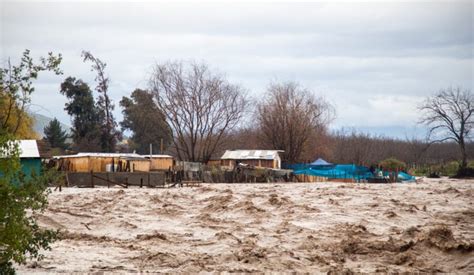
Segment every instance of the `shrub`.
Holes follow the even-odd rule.
[[[41,258],[40,249],[50,249],[49,244],[56,239],[57,232],[43,229],[38,226],[34,217],[36,213],[43,211],[47,205],[47,199],[48,189],[46,188],[45,179],[40,176],[33,176],[30,180],[20,174],[20,163],[18,155],[18,148],[12,148],[11,138],[5,135],[0,135],[0,155],[4,156],[0,161],[0,274],[14,274],[13,263],[24,264],[28,258]]]
[[[392,157],[384,160],[379,163],[379,167],[380,166],[384,169],[382,170],[393,171],[399,170],[397,171],[404,170],[406,167],[406,163]]]

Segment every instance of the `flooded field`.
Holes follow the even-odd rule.
[[[392,184],[313,183],[275,184],[205,184],[200,187],[167,189],[113,188],[78,189],[71,188],[51,193],[48,210],[38,217],[40,225],[61,230],[62,239],[52,245],[52,251],[46,251],[44,259],[17,268],[20,273],[43,272],[192,272],[224,271],[237,272],[280,271],[317,272],[343,271],[364,272],[449,272],[474,273],[474,181],[444,179],[424,180],[420,183]]]

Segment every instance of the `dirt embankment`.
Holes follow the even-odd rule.
[[[325,183],[311,184],[265,184],[207,185],[197,188],[180,188],[167,190],[149,189],[68,189],[51,194],[49,210],[38,217],[42,226],[59,229],[63,240],[53,243],[53,251],[46,251],[43,261],[29,263],[19,268],[21,273],[42,272],[135,272],[139,271],[172,272],[228,271],[233,272],[280,271],[319,272],[474,272],[474,230],[473,181],[465,181],[441,179],[409,184],[382,185]]]

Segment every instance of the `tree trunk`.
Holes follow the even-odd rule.
[[[464,141],[461,141],[459,144],[461,151],[462,158],[460,167],[460,171],[458,172],[462,173],[466,170],[467,166],[467,155],[465,147],[465,145]]]

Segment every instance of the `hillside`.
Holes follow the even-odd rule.
[[[53,118],[39,114],[31,114],[35,121],[34,127],[33,127],[36,132],[41,136],[39,137],[44,137],[44,127],[48,125],[50,121],[51,121],[55,118]],[[68,134],[71,133],[71,127],[68,125],[61,123],[61,126]]]

